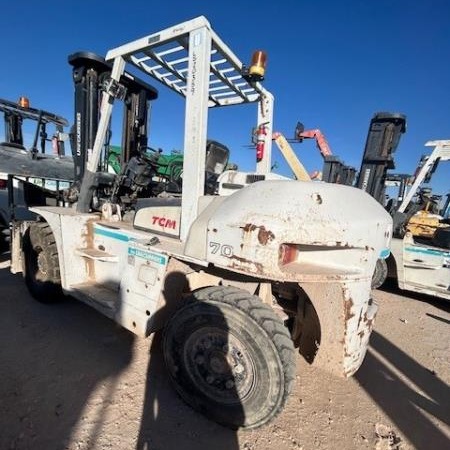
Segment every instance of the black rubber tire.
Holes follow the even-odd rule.
[[[9,250],[9,238],[5,233],[5,231],[8,229],[0,225],[0,254]]]
[[[49,236],[53,236],[53,234],[48,223],[44,222],[36,222],[31,224],[28,231],[30,240],[34,247],[35,246],[44,247],[49,240]]]
[[[50,227],[47,223],[37,222],[30,225],[28,232],[24,236],[23,246],[24,250],[23,256],[24,264],[25,281],[28,288],[33,297],[38,301],[42,303],[53,303],[63,300],[63,295],[61,285],[60,271],[58,254],[55,239]]]
[[[7,219],[2,215],[4,214],[0,214],[0,253],[7,252],[5,251],[9,250],[10,244],[9,227],[9,223],[5,220]]]
[[[437,228],[434,233],[433,238],[433,244],[441,248],[448,249],[450,249],[450,227],[444,227],[442,228]]]
[[[387,278],[388,272],[388,267],[385,259],[383,259],[379,258],[377,261],[374,273],[372,278],[371,285],[372,289],[377,289],[381,287],[383,285]]]
[[[169,321],[165,330],[163,342],[164,357],[171,380],[181,397],[192,407],[210,419],[230,428],[256,428],[270,421],[282,410],[291,391],[295,375],[295,356],[294,347],[287,328],[270,307],[262,303],[261,299],[237,288],[220,286],[205,288],[194,293]]]

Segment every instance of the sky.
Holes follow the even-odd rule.
[[[303,122],[306,129],[319,128],[325,135],[333,152],[347,164],[359,168],[371,117],[378,112],[398,112],[407,115],[407,127],[395,154],[396,172],[413,173],[422,154],[431,151],[423,145],[429,140],[450,139],[450,2],[446,0],[379,0],[253,1],[187,1],[113,0],[24,1],[2,4],[2,69],[0,73],[0,98],[14,100],[26,94],[32,105],[63,116],[73,123],[73,85],[67,55],[86,49],[104,56],[109,49],[201,15],[209,20],[213,28],[243,62],[248,62],[254,49],[267,51],[268,61],[264,86],[275,95],[274,129],[292,138],[296,122]],[[256,109],[251,104],[210,112],[209,138],[219,140],[231,149],[231,159],[243,170],[254,170],[254,149],[248,148],[252,128],[256,123]],[[154,82],[160,94],[152,106],[149,144],[165,151],[182,150],[184,103],[181,97]],[[322,159],[313,142],[306,141],[293,147],[309,172],[322,167]],[[441,165],[434,179],[433,192],[443,194],[450,191],[450,162]],[[278,172],[289,175],[289,171],[280,154],[274,148],[273,159]],[[112,143],[120,143],[120,131],[113,130]]]

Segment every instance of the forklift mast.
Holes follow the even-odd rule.
[[[121,82],[126,86],[127,91],[124,103],[123,128],[122,137],[122,162],[125,163],[129,161],[131,157],[144,153],[148,147],[148,118],[150,107],[150,101],[157,98],[157,90],[135,77],[133,81],[128,77]]]
[[[75,174],[74,181],[81,183],[87,162],[88,149],[93,149],[94,144],[100,118],[100,105],[104,86],[111,74],[112,66],[102,57],[90,52],[77,52],[68,57],[69,64],[73,66],[73,78],[75,89],[74,125],[71,135],[72,152],[74,158]],[[125,89],[123,124],[123,131],[121,163],[124,164],[133,156],[147,148],[147,125],[149,101],[157,98],[157,90],[128,73],[124,73],[121,82]],[[111,133],[110,129],[104,144],[108,145]],[[105,155],[102,165],[107,163],[108,155]],[[106,167],[99,168],[106,171]]]
[[[340,184],[352,186],[354,182],[356,174],[356,169],[350,166],[345,165],[337,156],[331,155],[325,155],[324,160],[322,180],[323,181],[330,183]]]
[[[362,162],[356,185],[359,188],[367,192],[384,206],[385,189],[385,185],[387,174],[387,169],[395,169],[393,155],[398,145],[401,136],[406,130],[406,116],[398,113],[387,113],[384,112],[375,114],[371,121],[367,138]]]
[[[87,153],[86,149],[92,149],[98,125],[99,117],[99,104],[101,97],[101,91],[100,87],[107,73],[111,70],[109,65],[107,65],[103,58],[88,52],[78,52],[68,56],[68,63],[73,66],[73,79],[75,87],[74,110],[74,123],[71,133],[71,140],[72,152],[74,160],[74,178],[75,182],[81,183],[84,173],[86,163]]]

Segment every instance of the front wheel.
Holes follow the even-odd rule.
[[[170,377],[181,397],[192,407],[214,421],[235,429],[240,427],[253,428],[263,425],[275,417],[283,408],[292,387],[295,374],[295,357],[293,344],[287,329],[274,312],[257,297],[234,287],[211,287],[195,292],[169,321],[165,330],[163,345],[164,356]]]
[[[55,239],[52,231],[50,227],[47,223],[37,222],[30,225],[28,232],[24,235],[23,251],[25,282],[30,292],[35,299],[42,303],[53,303],[61,300],[62,294],[58,254]]]

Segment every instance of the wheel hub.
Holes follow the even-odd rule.
[[[192,334],[185,344],[185,356],[190,376],[203,388],[203,392],[217,401],[232,403],[241,401],[250,394],[254,385],[254,364],[244,345],[239,339],[228,332],[220,329],[202,329]]]

